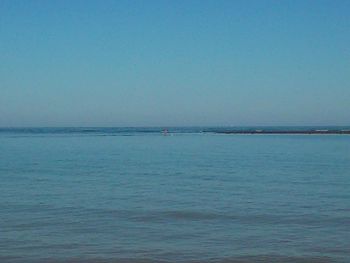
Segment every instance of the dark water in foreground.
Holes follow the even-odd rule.
[[[163,136],[159,129],[104,129],[100,128],[66,129],[0,129],[0,262],[191,262],[350,262],[350,135],[220,135],[208,133],[202,134],[195,128],[170,129],[170,136]]]

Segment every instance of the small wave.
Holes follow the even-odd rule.
[[[216,261],[214,262],[223,263],[334,263],[337,262],[328,257],[319,257],[299,256],[301,257],[293,256],[263,255],[259,255],[257,256],[247,256],[237,257],[221,260]]]
[[[227,215],[220,214],[207,212],[189,211],[162,211],[160,212],[154,212],[141,214],[137,215],[133,218],[139,221],[155,221],[164,219],[165,220],[171,219],[180,220],[215,220],[229,218]]]

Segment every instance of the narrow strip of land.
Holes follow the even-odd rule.
[[[350,130],[264,130],[261,129],[257,130],[211,130],[205,131],[203,132],[208,132],[222,134],[306,134],[304,135],[311,134],[350,134]]]

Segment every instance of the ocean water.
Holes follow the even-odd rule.
[[[159,128],[35,128],[31,129],[0,129],[0,262],[112,262],[344,262],[350,262],[350,135],[230,135],[202,133],[200,128],[171,128],[165,137]]]

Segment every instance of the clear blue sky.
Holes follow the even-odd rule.
[[[350,1],[331,0],[327,1],[245,1],[188,1],[30,1],[0,0],[0,126],[155,126],[198,125],[350,125]]]

